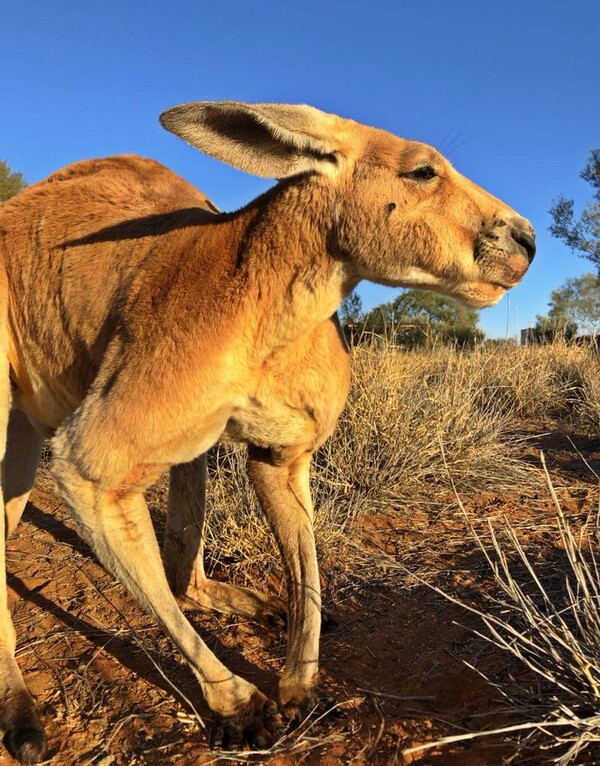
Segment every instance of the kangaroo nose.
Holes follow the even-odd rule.
[[[529,262],[533,260],[536,251],[535,238],[535,234],[532,227],[526,219],[520,218],[511,222],[509,228],[512,239],[524,250]]]

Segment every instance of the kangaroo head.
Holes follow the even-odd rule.
[[[200,102],[176,106],[161,114],[161,125],[207,154],[255,175],[281,179],[310,173],[318,177],[331,212],[329,239],[332,248],[347,261],[350,277],[356,281],[362,278],[389,285],[427,288],[449,295],[477,308],[496,303],[506,290],[519,283],[535,253],[534,233],[530,223],[512,209],[458,173],[444,157],[431,147],[303,105],[245,104],[234,102]]]

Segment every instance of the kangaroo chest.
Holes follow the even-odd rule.
[[[293,348],[278,353],[264,362],[244,401],[234,411],[228,421],[221,440],[247,443],[266,448],[298,447],[310,451],[314,450],[330,435],[345,404],[349,387],[349,361],[347,351],[339,334],[337,323],[330,320],[321,325],[315,333]]]

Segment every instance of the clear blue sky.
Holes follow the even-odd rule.
[[[440,147],[459,170],[531,219],[538,234],[538,256],[523,283],[498,305],[481,313],[481,325],[489,335],[501,337],[533,322],[536,313],[545,312],[550,291],[568,278],[590,270],[590,266],[548,235],[548,209],[559,192],[575,198],[579,208],[591,194],[578,175],[591,148],[600,146],[600,2],[596,0],[506,0],[502,4],[476,0],[306,0],[298,2],[171,0],[34,1],[3,0],[0,10],[1,99],[0,156],[31,183],[73,160],[130,151],[160,160],[203,190],[224,210],[239,208],[266,187],[265,182],[239,173],[199,154],[161,129],[156,118],[164,108],[184,101],[218,99],[307,103]],[[360,290],[366,308],[391,298],[393,291],[363,283]]]

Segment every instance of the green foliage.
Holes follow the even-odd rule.
[[[574,218],[574,201],[561,196],[554,201],[549,211],[553,221],[549,229],[552,235],[564,241],[571,250],[588,259],[595,265],[600,276],[600,149],[595,149],[590,152],[588,160],[580,176],[585,181],[591,185],[593,190],[593,198],[585,207],[579,219]]]
[[[26,183],[21,173],[11,171],[7,163],[3,161],[0,161],[0,202],[4,201],[13,196],[26,186]]]
[[[446,297],[425,290],[408,290],[401,293],[394,301],[380,305],[368,313],[363,320],[363,328],[366,332],[389,337],[397,344],[412,347],[442,343],[456,344],[462,346],[472,346],[483,339],[484,334],[477,326],[479,314],[475,309],[468,308]]]
[[[593,274],[589,273],[575,278],[570,278],[560,287],[551,292],[549,304],[550,309],[547,316],[537,316],[536,332],[542,333],[542,337],[550,339],[558,335],[568,337],[573,336],[578,328],[587,333],[596,334],[600,331],[600,280]]]
[[[343,299],[340,309],[340,315],[341,321],[344,326],[349,325],[354,325],[360,322],[363,316],[362,300],[356,291],[352,291],[347,297]]]

